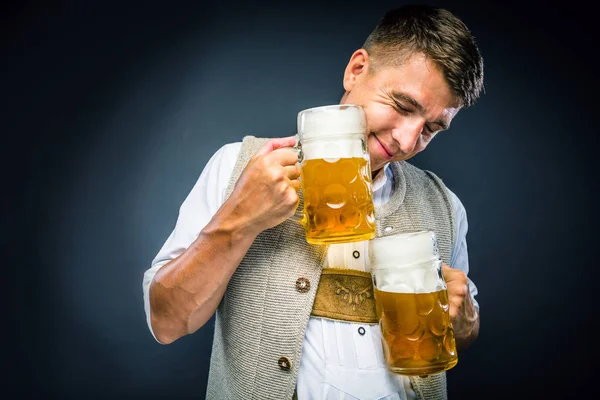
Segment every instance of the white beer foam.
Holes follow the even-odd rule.
[[[364,112],[361,108],[353,105],[333,105],[329,106],[318,107],[303,111],[298,114],[298,127],[302,130],[298,132],[304,138],[320,137],[326,135],[339,135],[361,133],[366,133],[366,124]]]
[[[400,265],[409,265],[427,261],[439,257],[436,238],[434,233],[430,231],[422,231],[388,236],[374,239],[369,241],[369,257],[373,268],[379,267],[384,268],[390,264],[393,266]]]
[[[440,262],[435,233],[428,231],[387,236],[370,240],[368,251],[372,272],[375,276],[378,289],[386,291],[400,293],[427,293],[441,290],[444,285],[437,272]]]
[[[435,262],[431,261],[425,265],[422,264],[411,268],[409,267],[398,270],[390,268],[386,269],[380,269],[372,271],[377,281],[377,288],[382,291],[398,293],[429,293],[438,291],[443,289],[443,284],[438,275]]]
[[[366,139],[366,122],[363,110],[355,105],[331,105],[329,106],[317,107],[303,111],[298,114],[298,129],[302,144],[304,159],[325,159],[330,162],[335,162],[341,158],[364,157],[362,139]]]

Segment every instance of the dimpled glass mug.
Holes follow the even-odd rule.
[[[307,242],[312,244],[339,243],[367,240],[375,237],[376,231],[372,190],[372,183],[369,152],[367,146],[366,118],[363,109],[358,105],[343,104],[309,108],[298,113],[298,142],[296,147],[298,151],[301,170],[300,178],[304,204],[301,217],[296,216],[296,220],[300,220],[305,229]]]
[[[442,274],[435,233],[431,231],[420,231],[377,238],[369,241],[369,253],[377,314],[382,334],[382,343],[387,366],[390,371],[405,375],[426,375],[451,369],[458,361],[454,332],[450,321],[447,288]]]

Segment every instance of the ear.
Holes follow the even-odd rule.
[[[344,74],[343,85],[346,92],[351,91],[354,87],[358,79],[361,74],[365,74],[368,70],[369,60],[369,55],[365,49],[357,49],[352,55],[346,67]]]

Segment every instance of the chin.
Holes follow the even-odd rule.
[[[387,163],[387,162],[385,163],[371,163],[371,169],[372,173],[375,173],[384,168]]]

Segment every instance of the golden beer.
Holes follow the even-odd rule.
[[[331,163],[325,159],[310,159],[303,162],[301,175],[304,203],[306,239],[310,243],[336,243],[368,240],[375,237],[375,221],[372,197],[372,184],[371,173],[367,159],[359,157],[341,158]]]
[[[398,293],[382,291],[374,289],[377,313],[380,323],[384,354],[389,369],[394,372],[405,375],[426,375],[450,369],[456,365],[458,361],[454,332],[450,323],[448,311],[449,303],[446,289],[431,293]]]

